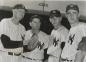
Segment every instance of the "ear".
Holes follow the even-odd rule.
[[[77,14],[79,19],[80,15],[80,14]]]
[[[61,15],[60,20],[62,20],[62,16]]]
[[[65,15],[66,19],[68,16],[66,12]]]
[[[52,20],[53,19],[49,18],[49,21],[52,22]]]
[[[32,24],[33,23],[29,22],[29,25],[32,26]]]
[[[17,11],[16,9],[11,10],[13,11],[13,13]]]

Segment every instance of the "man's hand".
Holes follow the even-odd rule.
[[[43,49],[44,43],[42,45],[41,42],[38,42],[38,47],[41,51],[42,47]]]
[[[37,35],[33,35],[29,41],[28,44],[28,48],[29,50],[33,50],[37,47],[38,43],[38,36]]]

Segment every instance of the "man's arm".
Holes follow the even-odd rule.
[[[78,52],[77,53],[75,57],[75,61],[73,62],[84,62],[84,57],[85,59],[86,52],[80,51]]]
[[[16,41],[10,40],[10,38],[6,35],[2,34],[1,37],[1,41],[5,49],[6,48],[8,49],[21,47],[23,46],[23,42],[21,41]]]
[[[24,47],[24,52],[28,52],[34,50],[37,47],[39,42],[38,42],[38,39],[36,38],[36,36],[33,36],[31,38],[27,40],[24,40],[24,42],[26,42],[25,45],[23,47]],[[27,42],[28,42],[28,43]],[[27,44],[26,43],[27,43]]]

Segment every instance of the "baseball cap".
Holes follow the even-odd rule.
[[[79,13],[79,7],[75,4],[71,4],[66,7],[66,12],[71,9],[74,10],[78,11]]]
[[[12,8],[15,9],[24,9],[26,12],[26,9],[24,5],[22,4],[17,4]]]
[[[53,16],[57,17],[61,17],[61,14],[59,10],[51,10],[50,13],[50,18],[55,17]]]

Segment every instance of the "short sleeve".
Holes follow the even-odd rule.
[[[69,31],[65,28],[61,33],[61,42],[67,42],[68,35]]]
[[[32,35],[30,31],[29,30],[25,32],[25,36],[23,44],[24,42],[24,45],[27,45]]]
[[[7,24],[7,20],[3,19],[2,19],[0,23],[0,36],[1,38],[1,34],[6,34],[7,31],[6,31],[8,27]]]

